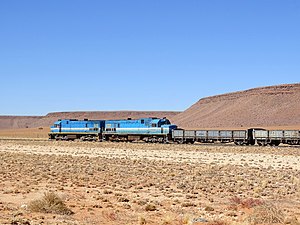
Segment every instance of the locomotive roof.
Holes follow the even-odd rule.
[[[146,117],[146,118],[133,119],[129,118],[127,119],[123,119],[113,120],[115,119],[109,120],[105,120],[108,121],[112,121],[110,122],[115,121],[135,121],[146,120],[151,121],[156,123],[160,121],[160,120],[167,119],[165,118],[150,117]]]

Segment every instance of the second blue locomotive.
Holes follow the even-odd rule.
[[[158,142],[163,143],[168,142],[171,138],[172,134],[172,130],[177,128],[177,125],[172,125],[167,118],[143,118],[135,120],[129,118],[126,120],[59,120],[55,122],[53,126],[51,126],[49,136],[50,139],[63,140],[73,140],[77,139],[86,140],[91,140],[124,141],[135,141],[142,140],[148,142]]]

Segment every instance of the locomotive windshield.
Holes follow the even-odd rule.
[[[171,124],[169,120],[165,120],[164,124],[166,125],[170,125]]]
[[[171,124],[169,120],[167,119],[162,120],[160,121],[160,125],[170,125]]]

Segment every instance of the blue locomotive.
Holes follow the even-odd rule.
[[[105,128],[102,134],[104,140],[115,141],[135,141],[142,140],[146,142],[158,142],[163,143],[167,142],[171,140],[172,130],[177,128],[177,125],[172,125],[168,119],[164,118],[161,119],[157,118],[143,118],[135,120],[131,120],[130,118],[126,120],[109,120],[105,121]]]
[[[73,140],[77,139],[86,140],[97,140],[101,139],[101,134],[103,130],[105,125],[105,121],[103,120],[90,120],[86,119],[82,120],[72,119],[66,119],[64,120],[59,120],[54,123],[54,125],[50,127],[50,131],[49,136],[50,139],[63,140]]]
[[[148,142],[158,142],[165,143],[172,139],[172,130],[177,128],[177,125],[172,125],[167,118],[143,118],[135,120],[129,118],[126,120],[76,120],[72,119],[64,120],[59,120],[55,122],[53,126],[51,126],[49,136],[50,139],[63,140],[73,140],[77,139],[86,140],[96,140],[103,141],[101,140],[112,141],[135,141],[142,140]]]

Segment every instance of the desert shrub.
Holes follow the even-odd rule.
[[[210,206],[207,206],[203,209],[208,212],[214,211],[214,208]]]
[[[104,211],[103,210],[102,215],[107,221],[116,221],[118,218],[118,216],[115,211]]]
[[[252,224],[260,224],[279,223],[283,223],[284,221],[284,215],[282,211],[277,207],[275,205],[268,203],[270,204],[264,204],[254,207],[253,213],[252,214],[248,216],[247,221]]]
[[[191,202],[184,202],[184,204],[183,202],[181,206],[184,207],[196,207],[196,204],[195,204]]]
[[[182,217],[181,220],[180,219],[179,224],[189,224],[191,220],[191,219],[189,215],[184,215],[183,219]]]
[[[244,208],[248,208],[248,209],[264,204],[264,202],[263,201],[258,199],[248,198],[249,199],[244,199],[246,200],[242,201],[241,206]]]
[[[9,223],[12,225],[30,225],[30,222],[28,220],[20,218],[15,218]]]
[[[163,221],[162,221],[161,225],[171,225],[172,223],[173,222],[169,220],[165,220]]]
[[[118,202],[129,202],[129,199],[128,199],[124,197],[120,197],[116,200],[118,200]]]
[[[231,204],[233,204],[240,205],[242,201],[241,198],[240,198],[236,196],[233,197],[229,199],[229,200]]]
[[[106,194],[110,194],[114,193],[110,190],[104,190],[104,192],[102,193]]]
[[[56,194],[52,192],[46,192],[42,198],[37,200],[35,200],[29,203],[28,209],[33,212],[52,213],[66,215],[70,215],[74,213],[68,208],[60,197]]]
[[[249,209],[254,207],[257,206],[264,204],[264,202],[262,200],[256,199],[251,198],[243,199],[240,198],[235,196],[236,197],[233,197],[229,199],[232,205],[237,205],[242,207],[243,208],[247,208]]]
[[[152,204],[147,204],[145,208],[146,211],[155,211],[156,210],[156,206]]]
[[[139,220],[139,225],[145,225],[147,223],[145,218],[144,217],[140,217]]]
[[[207,225],[228,225],[230,224],[226,221],[220,220],[214,220],[209,222],[208,221]]]

